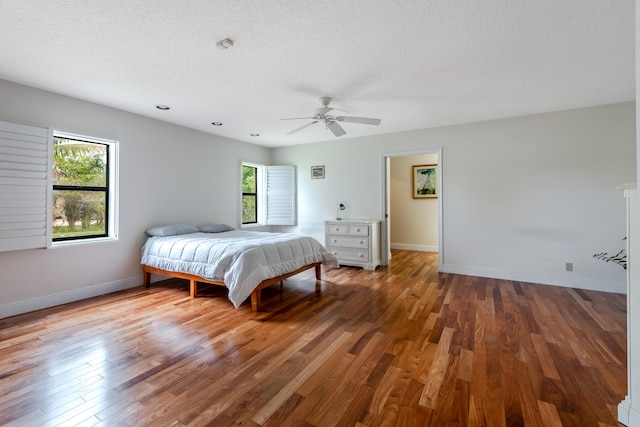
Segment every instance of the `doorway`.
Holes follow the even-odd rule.
[[[392,244],[401,249],[429,251],[438,253],[438,263],[440,271],[443,263],[442,190],[443,161],[441,148],[414,151],[386,153],[382,153],[382,207],[383,217],[381,225],[381,255],[382,265],[388,265],[391,258]],[[406,165],[436,164],[436,197],[427,199],[413,199],[412,195],[413,173],[412,166],[406,166]],[[399,244],[391,241],[392,227],[394,231],[404,229],[407,234],[407,227],[416,231],[416,236],[432,233],[428,243],[417,241]],[[416,215],[427,221],[434,221],[438,224],[429,224],[417,219]],[[432,231],[419,229],[424,225],[425,228],[432,227]],[[392,204],[392,200],[395,205],[396,215]],[[394,165],[401,170],[392,169]],[[418,212],[406,212],[414,209]],[[395,192],[401,192],[400,196]]]

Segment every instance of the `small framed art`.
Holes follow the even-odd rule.
[[[311,169],[311,178],[314,179],[324,179],[325,177],[325,166],[323,165],[321,166],[312,166]]]
[[[432,164],[430,165],[416,165],[412,167],[413,181],[413,199],[433,198],[437,198],[437,164]]]

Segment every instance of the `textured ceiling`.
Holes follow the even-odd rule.
[[[348,112],[337,114],[382,118],[380,127],[344,122],[345,138],[635,100],[634,41],[634,0],[341,0],[306,1],[280,0],[0,0],[0,78],[36,87],[239,140],[267,146],[282,146],[335,139],[321,122],[292,135],[286,133],[308,121],[283,121],[279,118],[310,116],[320,105],[319,97],[333,96],[332,106]],[[215,46],[224,37],[233,40],[234,46],[225,51]],[[157,103],[172,107],[168,112],[155,109]],[[212,127],[212,121],[222,122],[224,126]]]

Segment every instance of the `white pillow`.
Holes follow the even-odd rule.
[[[211,233],[216,233],[235,230],[235,228],[229,225],[225,224],[212,223],[210,224],[206,224],[199,227],[198,228],[200,232]]]
[[[151,227],[144,232],[149,236],[169,236],[194,233],[199,231],[197,227],[189,225],[181,224],[176,224],[172,225]]]

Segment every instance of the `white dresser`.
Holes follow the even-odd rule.
[[[325,245],[328,251],[337,257],[341,265],[354,266],[358,266],[368,270],[373,270],[381,264],[380,247],[380,221],[376,220],[336,220],[332,221],[325,221]]]

